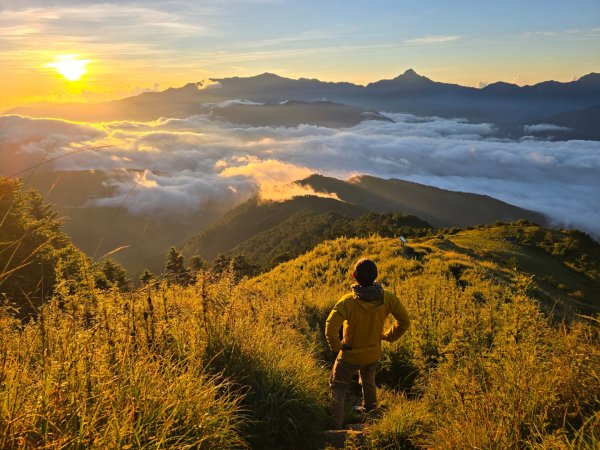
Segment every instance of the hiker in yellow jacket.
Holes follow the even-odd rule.
[[[343,420],[345,393],[354,373],[359,372],[359,379],[362,389],[364,410],[368,412],[377,406],[375,378],[376,368],[381,351],[381,340],[392,342],[398,339],[407,331],[410,321],[406,310],[394,293],[383,289],[381,285],[375,281],[378,275],[376,264],[370,259],[360,259],[354,267],[353,277],[357,283],[352,286],[352,292],[345,295],[339,300],[327,318],[325,332],[328,344],[337,357],[333,366],[330,382],[330,403],[329,412],[335,426],[340,428]],[[385,321],[390,313],[395,318],[395,322],[384,334],[383,330]],[[342,336],[338,333],[343,325]]]

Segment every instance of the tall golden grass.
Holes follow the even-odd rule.
[[[397,393],[383,398],[387,413],[368,428],[368,441],[373,448],[429,447],[434,448],[595,448],[600,434],[600,331],[597,318],[583,318],[567,323],[561,323],[541,312],[540,305],[531,295],[532,280],[516,272],[472,255],[467,251],[446,250],[436,238],[414,246],[415,251],[407,254],[393,240],[374,237],[370,239],[342,239],[330,242],[258,279],[258,283],[280,292],[294,292],[322,313],[312,315],[321,321],[336,298],[336,288],[349,281],[349,269],[357,257],[370,256],[378,262],[382,279],[405,303],[412,319],[411,329],[400,341],[384,348],[378,378],[380,385]]]
[[[543,313],[529,291],[530,281],[515,272],[509,279],[495,275],[506,269],[463,253],[440,249],[433,240],[414,246],[418,256],[405,254],[392,239],[375,238],[334,240],[257,278],[236,283],[232,273],[216,279],[202,272],[196,284],[185,288],[164,283],[128,293],[98,291],[91,282],[67,289],[68,280],[60,280],[55,297],[38,311],[36,319],[24,324],[15,318],[8,307],[0,309],[0,448],[322,448],[330,355],[322,335],[326,315],[350,282],[349,267],[360,256],[373,257],[380,265],[381,280],[403,300],[412,318],[412,328],[399,342],[385,346],[378,376],[382,409],[381,417],[368,419],[366,448],[594,448],[599,443],[600,353],[598,320],[591,318],[556,325]]]

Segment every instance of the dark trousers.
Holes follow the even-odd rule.
[[[362,406],[368,411],[376,407],[377,403],[375,378],[377,363],[365,365],[357,365],[346,363],[338,356],[333,366],[330,380],[329,401],[330,399],[329,412],[336,426],[341,427],[343,421],[344,411],[344,402],[347,389],[353,375],[358,371],[359,373],[359,382],[362,388],[362,393],[363,399]]]

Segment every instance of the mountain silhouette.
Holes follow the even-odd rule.
[[[112,120],[116,119],[151,120],[161,117],[183,117],[205,113],[207,104],[233,100],[246,100],[259,103],[274,104],[294,100],[310,103],[325,100],[371,110],[451,117],[462,117],[473,121],[512,125],[536,123],[542,118],[570,111],[580,110],[600,105],[600,73],[590,73],[575,81],[565,82],[547,81],[529,86],[520,86],[503,82],[493,83],[481,89],[434,81],[410,69],[392,79],[379,81],[363,86],[345,82],[327,82],[306,78],[292,79],[269,73],[248,77],[214,78],[208,83],[201,82],[189,83],[179,88],[171,88],[161,92],[150,92],[116,101],[92,104],[42,104],[21,106],[13,109],[8,113],[34,116],[55,117],[77,120]]]

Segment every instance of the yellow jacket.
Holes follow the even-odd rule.
[[[361,299],[356,291],[361,288],[353,287],[353,292],[345,295],[339,300],[327,318],[325,332],[328,343],[333,352],[338,353],[341,349],[341,359],[349,364],[362,365],[370,364],[378,361],[381,351],[381,340],[392,342],[398,339],[407,331],[410,322],[409,317],[405,308],[395,294],[379,287],[382,295],[378,295],[376,299],[370,300]],[[383,327],[388,314],[392,314],[396,322],[383,334]],[[343,338],[340,342],[339,330],[343,324]]]

